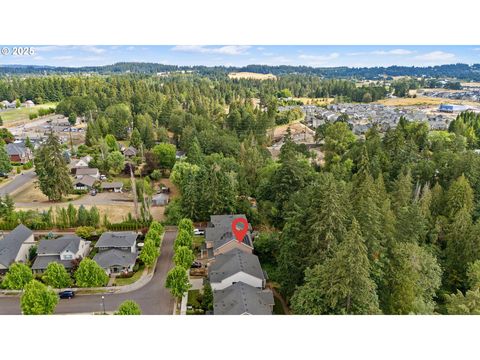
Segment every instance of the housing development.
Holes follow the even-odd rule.
[[[80,314],[91,315],[322,315],[479,314],[480,289],[480,65],[392,66],[383,67],[241,66],[194,66],[120,61],[103,66],[0,65],[0,315]],[[189,47],[151,47],[146,50],[179,54]],[[97,49],[98,54],[119,49],[105,46]],[[215,53],[216,47],[203,47],[203,54]]]

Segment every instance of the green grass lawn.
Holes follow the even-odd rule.
[[[122,286],[131,284],[137,281],[141,276],[143,274],[144,268],[142,265],[139,269],[132,277],[128,278],[117,278],[116,277],[115,282],[117,286]]]
[[[24,120],[29,122],[29,114],[36,112],[40,109],[43,108],[56,107],[57,103],[51,102],[53,103],[47,103],[33,106],[29,108],[23,107],[15,109],[10,109],[0,112],[0,116],[2,117],[4,124],[11,122]]]

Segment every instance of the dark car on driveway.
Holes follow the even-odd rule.
[[[203,266],[201,262],[195,261],[194,261],[191,266],[191,268],[202,268]]]
[[[67,290],[59,293],[60,300],[61,299],[70,299],[74,297],[75,295],[74,291],[68,290]]]

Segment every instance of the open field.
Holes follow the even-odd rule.
[[[450,104],[460,104],[465,105],[478,106],[479,104],[475,102],[458,100],[452,99],[439,98],[431,97],[418,96],[415,98],[395,98],[383,99],[376,102],[375,103],[381,104],[389,106],[433,106],[447,103]]]
[[[3,120],[5,125],[12,125],[16,123],[21,122],[29,121],[29,114],[37,112],[39,109],[43,108],[56,107],[57,103],[47,103],[43,104],[37,105],[28,108],[26,107],[22,107],[15,109],[10,109],[1,111],[0,114]]]
[[[276,80],[276,76],[272,74],[265,74],[246,72],[240,72],[236,73],[231,73],[227,76],[231,79],[246,79],[265,80]]]

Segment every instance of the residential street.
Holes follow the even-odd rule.
[[[30,171],[24,172],[23,175],[18,175],[11,181],[7,184],[2,186],[1,184],[0,187],[0,196],[4,196],[7,194],[11,194],[18,189],[29,182],[34,180],[36,176],[36,173],[32,170]]]
[[[107,312],[116,310],[121,302],[125,300],[134,300],[139,304],[142,310],[142,314],[149,315],[171,315],[173,312],[173,305],[174,301],[169,292],[165,287],[165,280],[168,272],[172,266],[173,244],[177,231],[175,230],[167,230],[165,234],[161,250],[161,254],[157,261],[157,264],[154,276],[148,284],[138,290],[127,293],[119,294],[105,294],[105,308]],[[102,311],[102,294],[97,295],[80,295],[70,300],[59,300],[55,314],[74,314],[100,312]],[[19,301],[19,297],[0,297],[0,315],[11,314],[20,314]]]

